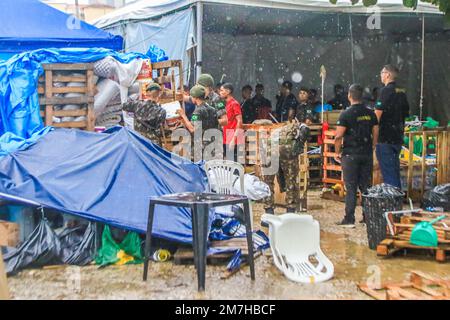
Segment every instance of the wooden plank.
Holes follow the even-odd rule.
[[[76,82],[85,83],[86,81],[86,77],[84,76],[70,76],[54,75],[53,77],[53,81],[56,82]]]
[[[88,104],[87,113],[87,128],[85,128],[89,131],[94,131],[95,127],[95,120],[94,105],[95,104],[92,103]],[[86,74],[87,80],[87,87],[88,91],[87,92],[88,96],[94,97],[95,93],[95,88],[94,79],[93,81],[94,75],[93,70],[88,70]]]
[[[52,90],[53,88],[52,71],[45,70],[45,97],[50,99],[53,95],[53,91]],[[45,106],[45,125],[48,126],[52,125],[53,121],[53,105],[49,104]]]
[[[324,170],[335,171],[342,171],[342,166],[338,165],[333,165],[327,164],[329,165],[324,165],[323,168]]]
[[[7,300],[10,298],[9,293],[9,289],[8,289],[6,273],[3,260],[2,253],[0,249],[0,300]]]
[[[53,93],[85,93],[87,92],[87,88],[86,87],[78,86],[76,87],[53,87],[53,90],[52,88]]]
[[[40,98],[39,101],[41,105],[55,105],[76,104],[81,104],[94,103],[94,97],[92,96],[84,96],[80,97],[74,97],[70,98],[62,97],[50,97]]]
[[[66,122],[54,123],[51,125],[55,127],[74,128],[87,128],[88,123],[86,122],[88,121],[69,121],[71,122]]]
[[[423,131],[422,140],[422,151],[421,170],[421,184],[420,197],[423,198],[424,191],[425,185],[425,176],[427,168],[426,162],[426,158],[427,152],[426,153],[427,147],[427,132],[425,131]]]
[[[16,247],[19,242],[19,225],[15,223],[4,221],[0,221],[0,247],[3,246],[12,247]]]
[[[152,64],[152,70],[163,69],[167,68],[171,68],[175,67],[180,66],[181,62],[181,60],[169,60],[165,61],[153,63]]]
[[[87,114],[87,110],[85,109],[81,109],[77,110],[58,110],[53,112],[54,116],[57,117],[73,117],[86,116]]]
[[[43,64],[42,66],[44,70],[48,70],[67,71],[75,71],[88,70],[93,69],[93,64],[91,63],[80,63],[74,64],[70,63],[66,64],[62,63],[53,63],[49,64]]]

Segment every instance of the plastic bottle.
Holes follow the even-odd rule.
[[[156,261],[163,262],[169,260],[171,256],[171,254],[168,250],[164,249],[159,249],[155,251],[153,255],[153,260]]]

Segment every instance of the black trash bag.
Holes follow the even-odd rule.
[[[87,265],[93,261],[97,253],[96,236],[97,235],[95,223],[89,223],[88,226],[78,226],[74,228],[63,230],[59,237],[61,244],[61,261],[65,264],[82,266]]]
[[[8,275],[14,274],[23,269],[29,267],[40,267],[52,264],[60,264],[61,248],[61,243],[57,235],[51,228],[47,220],[45,219],[41,219],[37,226],[27,239],[16,249],[9,252],[3,257],[6,265],[6,271]]]
[[[443,208],[444,211],[450,211],[450,183],[439,185],[430,190],[424,193],[424,197],[422,203],[422,209],[433,208]]]
[[[393,186],[388,184],[383,183],[370,187],[365,194],[365,196],[370,197],[397,197],[404,196],[404,193],[399,189]]]
[[[386,221],[384,213],[388,211],[395,211],[402,210],[403,205],[403,201],[405,194],[397,188],[385,183],[371,187],[367,191],[367,192],[362,195],[363,201],[362,205],[366,223],[369,248],[374,250],[380,242],[386,238]]]

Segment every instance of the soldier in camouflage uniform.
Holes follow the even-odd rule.
[[[225,105],[225,101],[221,99],[219,95],[214,91],[214,81],[213,77],[209,74],[201,74],[198,79],[197,84],[205,88],[205,102],[216,110],[218,122],[218,128],[222,127],[227,124],[228,120],[227,119]],[[192,97],[188,97],[187,101],[192,102]]]
[[[303,153],[304,145],[309,136],[310,131],[307,125],[296,120],[292,120],[281,128],[277,130],[279,134],[279,167],[282,168],[286,181],[286,198],[287,212],[295,212],[298,200],[299,200],[298,190],[299,160],[298,156]],[[273,195],[275,174],[263,175],[263,181],[268,184],[271,190],[271,196],[264,200],[266,213],[273,214],[274,208],[274,199]]]
[[[150,98],[145,101],[140,100],[128,102],[123,105],[123,110],[125,111],[134,113],[134,130],[136,131],[153,142],[161,146],[163,134],[162,130],[166,119],[166,111],[158,104],[161,87],[155,83],[147,85],[147,94]]]
[[[190,91],[190,95],[192,100],[196,107],[193,113],[190,122],[188,119],[183,109],[179,109],[177,112],[181,117],[183,123],[186,128],[190,133],[194,135],[194,152],[195,150],[195,146],[202,146],[199,150],[203,151],[206,144],[203,140],[203,135],[206,130],[211,129],[217,129],[218,125],[217,113],[215,109],[206,103],[206,96],[205,98],[206,91],[204,87],[200,85],[195,85]],[[195,131],[201,130],[200,135]]]

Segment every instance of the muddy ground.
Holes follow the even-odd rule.
[[[411,270],[418,270],[437,276],[448,278],[450,273],[448,264],[441,264],[435,261],[433,256],[418,257],[404,256],[385,259],[377,257],[375,252],[368,249],[365,225],[357,224],[356,229],[346,229],[335,225],[343,216],[344,203],[321,199],[318,191],[309,193],[308,205],[313,209],[309,211],[320,223],[322,232],[321,241],[322,249],[335,265],[335,277],[328,282],[308,285],[295,283],[286,279],[273,264],[270,250],[256,259],[256,281],[252,282],[249,276],[249,270],[246,266],[236,274],[227,279],[220,279],[226,266],[208,266],[206,276],[206,292],[197,294],[197,285],[196,274],[193,266],[179,266],[169,262],[151,263],[148,282],[142,282],[142,265],[112,266],[101,269],[95,266],[81,267],[66,267],[62,266],[45,270],[27,270],[8,278],[12,299],[233,299],[371,299],[357,289],[357,283],[378,278],[382,281],[403,281]],[[255,224],[263,210],[262,204],[254,204]],[[361,220],[361,209],[357,208],[357,221]],[[281,208],[276,212],[283,213]]]

